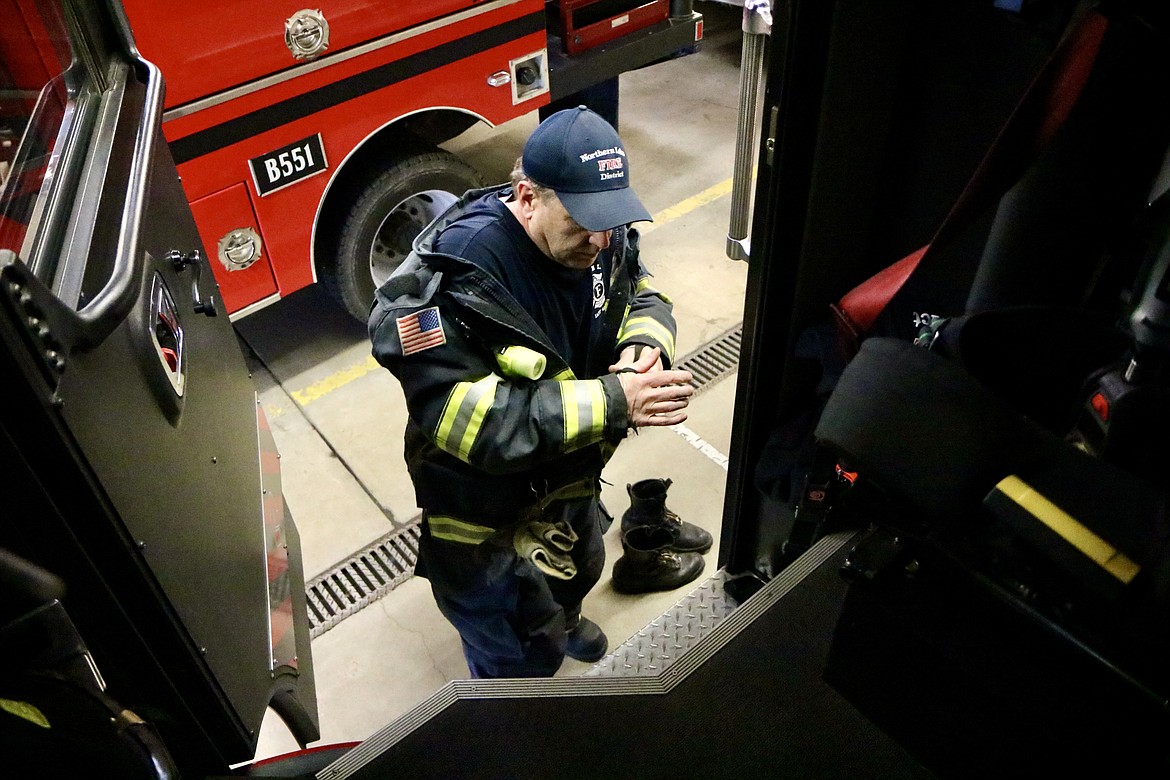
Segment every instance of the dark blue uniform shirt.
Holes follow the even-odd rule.
[[[523,227],[500,198],[501,190],[495,190],[469,205],[466,212],[437,236],[433,249],[441,253],[457,256],[475,264],[498,280],[533,318],[578,377],[584,378],[591,341],[599,332],[601,306],[605,299],[607,274],[598,260],[590,270],[577,270],[564,267],[545,255],[528,236]],[[600,259],[608,261],[607,251]]]

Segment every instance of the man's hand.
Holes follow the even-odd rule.
[[[688,419],[685,410],[694,391],[691,385],[692,373],[684,370],[662,370],[659,352],[657,348],[643,351],[641,357],[632,364],[625,365],[617,364],[610,369],[617,372],[626,397],[629,421],[633,427],[654,426],[667,426],[680,423]],[[659,370],[652,370],[657,363]]]

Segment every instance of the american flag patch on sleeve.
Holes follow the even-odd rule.
[[[440,317],[438,307],[431,307],[397,319],[396,323],[402,346],[403,356],[410,355],[446,343],[445,335]]]

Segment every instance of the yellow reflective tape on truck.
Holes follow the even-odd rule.
[[[1140,570],[1140,566],[1099,536],[1057,506],[1017,476],[1013,475],[1005,478],[996,485],[997,490],[1010,499],[1121,582],[1129,584]]]

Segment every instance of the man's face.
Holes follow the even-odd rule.
[[[610,231],[589,232],[574,221],[555,194],[549,191],[539,196],[521,182],[521,211],[527,218],[526,226],[530,236],[542,251],[556,262],[566,267],[584,271],[591,267],[600,251],[608,247]]]

